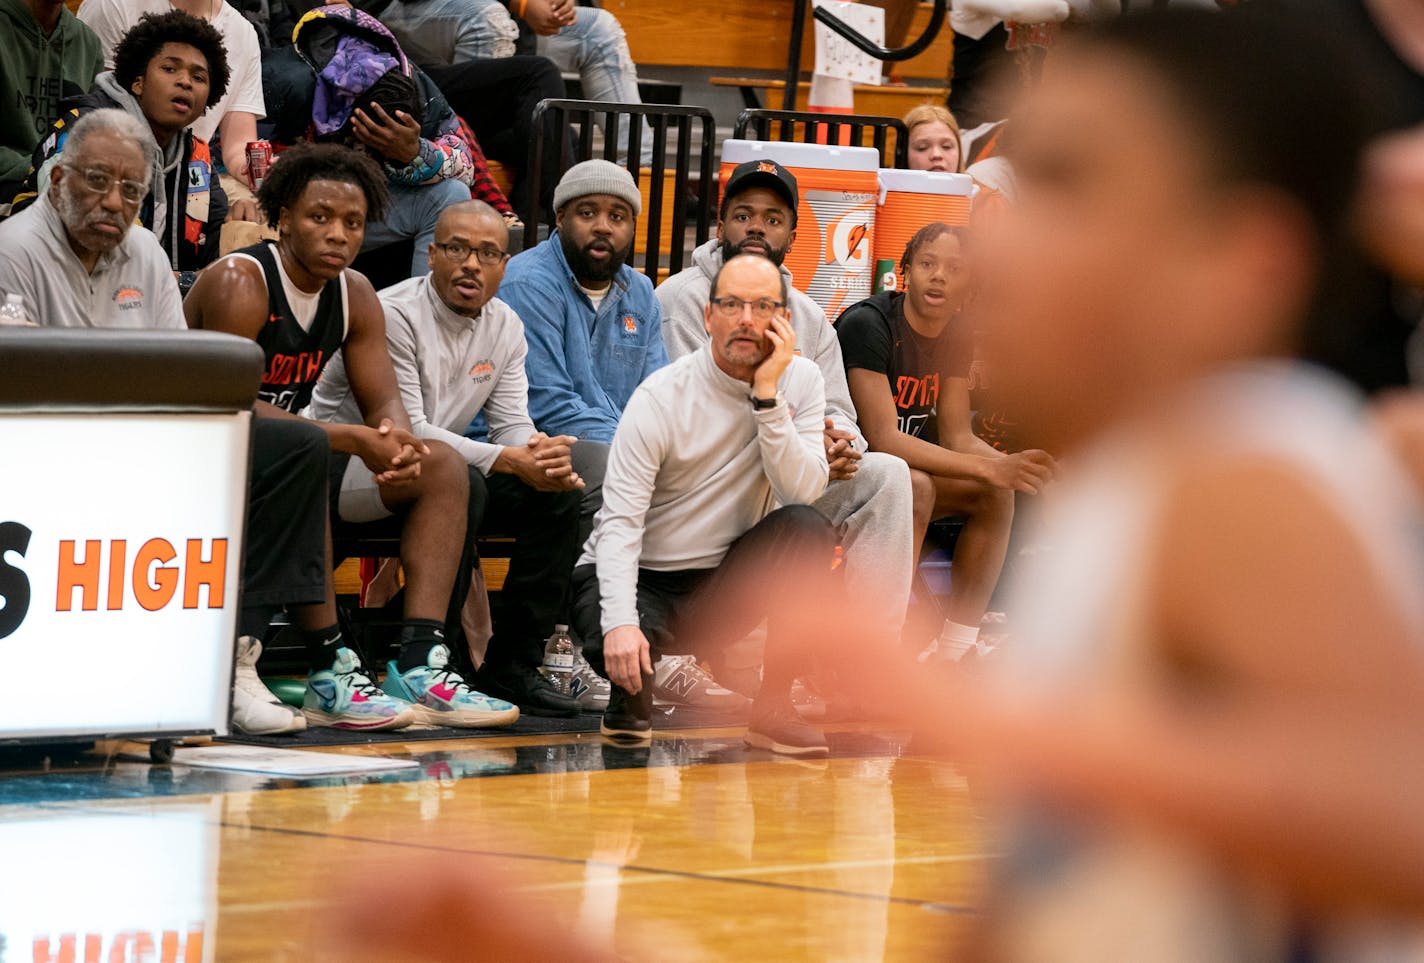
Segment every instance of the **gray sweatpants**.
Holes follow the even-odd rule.
[[[847,596],[866,613],[888,641],[897,642],[905,620],[914,562],[913,509],[909,470],[903,459],[883,453],[866,452],[855,475],[849,480],[832,481],[814,506],[842,531]]]
[[[571,459],[573,469],[584,481],[578,531],[579,554],[592,531],[596,515],[602,506],[602,488],[610,449],[609,445],[598,442],[581,440],[572,446]]]

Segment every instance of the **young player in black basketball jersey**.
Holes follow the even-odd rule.
[[[908,244],[901,262],[905,291],[877,295],[847,309],[836,323],[851,397],[870,449],[901,457],[910,465],[917,546],[922,544],[930,521],[952,515],[968,516],[954,550],[954,578],[937,651],[954,660],[977,645],[979,625],[1000,576],[1009,541],[1016,491],[1035,493],[1053,476],[1053,459],[1045,452],[1032,450],[1005,456],[976,437],[971,428],[969,382],[973,346],[964,310],[973,295],[962,229],[935,222],[921,229]]]
[[[375,476],[383,505],[404,517],[401,555],[407,578],[401,661],[425,660],[441,642],[441,632],[463,546],[468,489],[465,461],[449,447],[413,436],[387,350],[383,310],[368,280],[347,268],[361,247],[366,221],[383,215],[388,198],[383,173],[368,156],[336,145],[302,145],[281,155],[257,197],[279,240],[227,255],[201,276],[184,303],[189,326],[250,337],[263,347],[267,364],[257,406],[258,417],[298,418],[330,357],[340,348],[365,425],[318,423],[328,436],[334,457],[333,480],[344,476],[354,455]],[[304,712],[311,724],[364,729],[397,728],[412,720],[411,706],[374,686],[355,653],[343,645],[338,627],[307,633],[309,673]],[[439,691],[454,700],[470,689],[451,671]]]

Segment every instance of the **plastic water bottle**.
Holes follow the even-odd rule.
[[[568,633],[568,625],[555,625],[554,632],[547,641],[543,658],[542,671],[553,687],[560,693],[566,695],[570,692],[575,655],[574,643]]]
[[[35,326],[28,314],[22,295],[14,293],[6,294],[4,302],[0,307],[0,326],[8,325],[13,326]]]

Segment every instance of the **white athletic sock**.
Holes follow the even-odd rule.
[[[966,652],[976,648],[980,631],[978,626],[967,626],[947,620],[939,638],[938,648],[940,657],[950,661],[959,661]]]

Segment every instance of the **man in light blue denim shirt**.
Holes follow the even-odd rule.
[[[554,194],[557,230],[547,241],[511,259],[499,294],[522,319],[528,344],[529,413],[541,432],[575,436],[574,469],[586,482],[580,522],[580,539],[585,541],[602,501],[602,481],[609,447],[625,404],[643,379],[668,363],[661,327],[661,311],[650,280],[625,264],[632,250],[635,217],[641,212],[641,194],[628,171],[605,160],[589,160],[573,166],[562,178]]]

